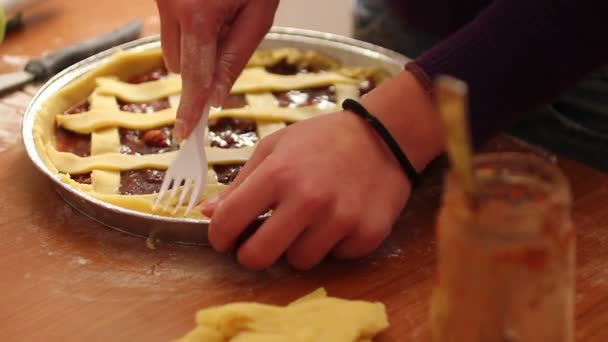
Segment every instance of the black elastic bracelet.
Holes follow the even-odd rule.
[[[341,106],[346,110],[351,111],[359,116],[369,123],[376,131],[384,141],[400,164],[403,170],[411,182],[412,186],[417,186],[420,182],[420,176],[398,144],[391,134],[381,122],[375,117],[360,103],[352,99],[346,99]]]

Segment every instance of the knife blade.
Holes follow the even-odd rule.
[[[0,93],[17,89],[34,80],[42,80],[52,76],[71,65],[81,60],[120,44],[125,43],[138,38],[141,32],[143,25],[142,20],[135,20],[113,31],[91,39],[89,39],[54,52],[40,58],[31,59],[25,66],[24,70],[0,75]]]

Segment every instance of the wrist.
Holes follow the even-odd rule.
[[[385,82],[361,99],[361,103],[382,122],[391,133],[418,172],[423,170],[429,162],[435,158],[443,151],[444,145],[442,128],[439,114],[434,107],[432,99],[427,90],[410,72],[406,71]]]
[[[406,174],[413,186],[415,186],[419,183],[420,179],[419,173],[415,167],[414,167],[409,159],[404,153],[399,144],[383,124],[360,103],[351,99],[346,99],[343,103],[343,108],[356,114],[368,123],[376,132],[384,142],[386,146],[391,152],[400,165],[402,170]]]

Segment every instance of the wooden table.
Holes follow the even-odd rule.
[[[432,228],[439,198],[441,167],[432,169],[423,186],[416,191],[392,235],[378,251],[365,259],[349,262],[327,261],[310,272],[297,272],[282,264],[259,273],[244,270],[228,256],[217,254],[207,247],[160,244],[155,250],[147,248],[143,240],[107,228],[75,212],[56,195],[45,178],[33,168],[20,142],[19,118],[34,89],[29,88],[0,99],[0,150],[2,195],[0,199],[0,341],[167,341],[177,338],[193,327],[194,313],[198,308],[240,300],[284,304],[320,286],[325,286],[331,295],[386,302],[392,326],[378,341],[425,340],[428,335],[426,321],[435,256]],[[574,201],[574,218],[578,226],[578,284],[576,300],[577,336],[579,341],[608,342],[608,176],[572,161],[556,158],[572,182]],[[9,37],[0,48],[4,70],[14,69],[20,59],[13,56],[32,56],[104,32],[134,17],[144,17],[146,33],[155,33],[160,29],[152,0],[73,1],[47,0],[28,15],[28,25],[26,29]],[[531,150],[531,147],[501,136],[490,145],[495,150]]]

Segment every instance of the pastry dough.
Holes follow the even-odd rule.
[[[56,118],[58,125],[75,132],[84,134],[93,132],[108,127],[119,127],[144,130],[167,125],[174,123],[176,118],[175,108],[169,108],[158,112],[141,114],[121,111],[117,109],[113,110],[94,110],[76,114],[58,114]],[[214,119],[225,117],[232,117],[268,121],[293,122],[301,121],[317,115],[332,112],[336,110],[335,105],[324,109],[317,106],[306,106],[297,108],[283,107],[255,107],[249,106],[247,107],[223,110],[215,110],[211,111],[209,118]]]
[[[341,83],[350,84],[356,84],[358,80],[341,75],[335,72],[311,73],[291,75],[280,75],[270,73],[261,67],[245,69],[236,81],[231,91],[233,93],[261,92],[270,91],[285,91],[310,88],[323,87]]]
[[[121,184],[121,172],[149,168],[165,170],[178,152],[139,155],[121,153],[120,128],[134,130],[154,130],[174,124],[181,88],[180,75],[170,74],[163,79],[135,84],[126,82],[132,77],[144,74],[164,64],[160,48],[141,52],[118,52],[98,67],[83,75],[60,90],[45,103],[37,114],[34,130],[34,139],[43,161],[62,181],[101,200],[129,209],[168,216],[170,212],[154,212],[151,205],[157,195],[121,195],[119,191]],[[255,120],[258,138],[262,138],[284,127],[288,124],[338,110],[341,102],[347,98],[357,98],[359,94],[359,85],[362,81],[371,79],[378,83],[388,76],[377,68],[346,67],[331,58],[312,51],[306,51],[290,48],[282,48],[256,52],[234,85],[231,94],[243,94],[246,105],[240,108],[213,110],[209,119],[236,118]],[[221,192],[227,186],[217,183],[218,178],[213,169],[213,165],[245,163],[251,155],[255,147],[249,146],[238,148],[219,148],[206,146],[209,163],[208,187],[200,200]],[[275,92],[310,89],[318,87],[331,87],[335,91],[336,103],[326,102],[298,107],[279,107]],[[91,156],[81,157],[71,153],[57,151],[55,132],[56,125],[75,133],[91,135]],[[120,109],[119,103],[147,103],[167,99],[169,108],[152,113],[140,113],[126,112]],[[265,68],[281,62],[321,71],[286,75],[271,73]],[[66,115],[62,113],[86,98],[90,104],[90,108],[82,113]],[[91,172],[91,185],[75,182],[69,175],[84,174]],[[191,217],[200,218],[201,213],[192,211]],[[184,211],[178,208],[178,214]]]
[[[96,80],[98,86],[97,90],[100,94],[116,96],[118,98],[125,101],[139,103],[147,102],[181,93],[181,79],[177,76],[173,75],[165,79],[137,84],[132,84],[120,81],[113,78],[109,78],[101,77]]]
[[[69,115],[65,114],[60,114],[56,115],[56,120],[57,124],[71,131],[83,134],[90,133],[104,128],[113,127],[119,127],[133,129],[145,130],[172,124],[175,122],[176,116],[175,108],[169,108],[157,112],[144,114],[125,112],[117,109],[105,110],[92,110],[82,113]]]
[[[284,307],[255,303],[235,303],[201,310],[196,314],[197,327],[181,339],[180,342],[360,342],[370,341],[379,333],[389,326],[384,304],[377,302],[355,301],[328,297],[324,289],[320,289]]]
[[[57,168],[66,173],[77,174],[87,173],[97,169],[102,170],[122,171],[135,170],[149,168],[165,170],[176,156],[177,151],[158,154],[136,155],[117,153],[108,153],[93,155],[89,157],[80,157],[74,154],[67,152],[60,152],[51,146],[48,150],[51,160]],[[253,147],[246,147],[235,149],[226,149],[206,147],[206,152],[209,164],[226,164],[243,163],[248,160],[253,151]]]

